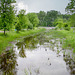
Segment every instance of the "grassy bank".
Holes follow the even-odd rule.
[[[52,40],[53,39],[60,38],[60,41],[64,40],[63,41],[63,44],[62,45],[63,49],[68,49],[73,50],[73,53],[75,53],[75,29],[69,31],[63,30],[58,30],[60,31],[56,30],[50,30],[47,34],[47,35],[51,35]],[[65,39],[63,39],[63,38],[64,38]]]
[[[9,43],[17,39],[18,38],[25,36],[31,35],[34,34],[40,33],[46,30],[44,29],[37,29],[33,30],[30,30],[26,31],[28,30],[22,31],[21,31],[18,33],[17,33],[14,31],[7,32],[7,35],[5,37],[3,33],[0,33],[0,54],[4,49],[5,51],[6,47],[11,45],[11,43]]]

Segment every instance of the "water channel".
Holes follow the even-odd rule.
[[[70,56],[66,55],[64,55],[63,51],[64,53],[64,51],[61,46],[63,45],[59,42],[59,39],[51,39],[50,36],[52,35],[47,35],[44,33],[42,34],[37,34],[35,37],[34,35],[30,36],[24,38],[23,40],[19,41],[18,42],[13,44],[14,46],[14,48],[10,51],[11,50],[6,50],[4,54],[3,52],[0,56],[0,75],[75,75],[75,63],[71,58]]]

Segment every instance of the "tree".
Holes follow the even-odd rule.
[[[69,13],[75,13],[75,0],[70,0],[70,1],[66,7],[65,10]]]
[[[33,27],[35,27],[39,24],[39,20],[36,14],[37,13],[28,13],[27,15],[29,19],[29,20],[33,25]]]
[[[49,11],[47,11],[47,13],[43,11],[41,11],[38,13],[37,14],[40,21],[39,25],[42,26],[55,26],[54,23],[55,19],[56,19],[62,14],[60,12],[53,10]]]
[[[61,14],[61,18],[68,20],[70,19],[71,15],[69,14]]]
[[[39,19],[39,26],[47,26],[46,23],[45,16],[46,18],[46,12],[42,11],[39,11],[41,12],[37,13],[37,15]]]
[[[11,27],[13,22],[14,14],[15,16],[13,8],[14,10],[14,7],[10,4],[17,2],[14,0],[0,0],[0,7],[1,5],[0,9],[1,13],[0,12],[2,24],[0,26],[1,27],[4,29],[4,35],[5,33],[5,32],[8,28],[8,31]]]
[[[47,20],[47,25],[50,26],[54,26],[53,23],[55,20],[55,19],[59,18],[58,17],[61,13],[57,11],[53,10],[49,11],[47,11],[46,22]]]
[[[18,15],[19,21],[19,23],[24,30],[25,27],[25,12],[27,11],[23,10],[20,10]]]
[[[21,29],[21,27],[20,23],[17,23],[17,25],[15,27],[18,33]]]
[[[19,24],[20,24],[22,29],[23,29],[27,28],[26,29],[30,27],[28,26],[32,26],[33,28],[33,26],[29,20],[28,16],[26,15],[25,14],[26,11],[24,10],[20,10],[18,16],[19,20]]]
[[[68,13],[72,14],[70,19],[71,23],[71,26],[75,26],[75,0],[70,0],[70,1],[66,7],[65,9]]]

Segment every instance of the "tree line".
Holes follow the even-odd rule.
[[[65,9],[67,12],[67,14],[62,14],[58,11],[53,10],[45,12],[43,11],[38,12],[40,13],[30,13],[26,14],[26,10],[20,10],[18,14],[16,15],[15,16],[16,12],[14,9],[15,5],[12,5],[17,2],[14,0],[0,0],[0,29],[3,29],[4,31],[4,35],[6,31],[7,30],[11,30],[13,28],[18,32],[23,29],[33,29],[38,26],[49,26],[47,27],[51,26],[50,27],[56,26],[56,28],[60,28],[60,29],[64,28],[68,30],[70,29],[70,26],[75,26],[75,20],[74,22],[75,16],[75,0],[70,0],[70,1],[66,7]]]
[[[38,13],[37,13],[39,20],[39,26],[43,26],[54,27],[58,25],[56,23],[55,25],[55,20],[56,22],[58,18],[59,19],[68,20],[70,17],[71,16],[66,14],[62,14],[58,11],[52,10],[50,11],[46,11],[48,12],[41,11]]]
[[[53,10],[45,12],[43,11],[39,11],[41,12],[37,13],[39,20],[39,25],[37,26],[48,26],[53,27],[53,26],[57,28],[55,29],[60,28],[58,29],[63,29],[70,30],[70,27],[75,27],[75,0],[69,0],[69,2],[65,9],[66,13],[67,14],[62,14],[58,11]]]

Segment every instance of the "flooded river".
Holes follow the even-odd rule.
[[[61,47],[62,44],[59,41],[59,39],[51,39],[50,36],[44,34],[44,33],[42,34],[37,34],[35,37],[34,35],[26,37],[22,40],[17,42],[18,43],[15,43],[13,48],[12,51],[6,50],[4,54],[3,52],[0,56],[0,75],[75,75],[75,63],[71,58],[70,56],[64,54],[64,50]]]

